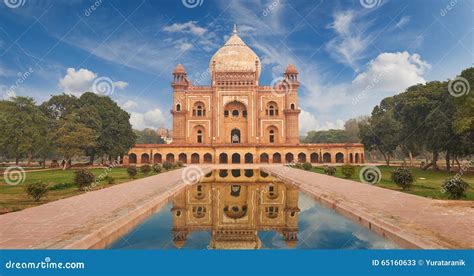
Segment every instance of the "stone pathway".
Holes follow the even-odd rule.
[[[0,249],[21,248],[102,248],[119,236],[130,229],[166,203],[171,197],[186,186],[181,177],[184,169],[180,169],[113,186],[103,189],[64,199],[16,212],[0,215]]]
[[[474,248],[474,202],[468,201],[435,200],[353,181],[302,170],[279,166],[264,166],[263,169],[271,174],[297,186],[303,191],[311,195],[325,205],[393,240],[404,247],[413,248]]]

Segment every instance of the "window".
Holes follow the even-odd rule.
[[[181,211],[179,210],[176,211],[176,215],[177,217],[181,216]]]
[[[233,118],[234,117],[238,117],[239,115],[239,110],[233,110],[232,113]]]
[[[269,131],[269,141],[270,143],[274,143],[275,141],[275,133],[273,129]]]
[[[229,112],[230,111],[226,110],[224,112],[224,117],[228,117],[229,116]]]
[[[182,105],[178,104],[176,106],[176,111],[181,111],[181,106]]]
[[[247,112],[245,109],[243,112],[242,110],[242,115],[243,117],[247,117]]]
[[[195,105],[193,109],[193,113],[192,111],[193,116],[197,116],[200,117],[205,116],[206,111],[203,104],[201,103],[199,103]]]
[[[197,133],[197,143],[202,143],[203,139],[203,137],[202,130],[198,130]]]
[[[271,102],[267,105],[266,114],[268,116],[278,116],[278,108],[276,103],[275,102]]]
[[[291,111],[292,110],[295,110],[295,105],[293,102],[290,106]]]

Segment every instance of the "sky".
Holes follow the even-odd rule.
[[[259,56],[262,62],[261,85],[270,85],[274,79],[281,77],[288,64],[293,63],[299,71],[300,88],[299,93],[301,135],[310,130],[342,129],[346,120],[371,113],[372,109],[384,98],[403,92],[408,86],[429,81],[454,79],[463,69],[473,66],[473,18],[474,1],[470,0],[322,0],[161,0],[71,0],[65,1],[43,0],[0,0],[0,97],[8,99],[14,96],[32,96],[38,104],[57,94],[66,93],[79,96],[87,90],[109,96],[131,115],[131,123],[135,129],[166,127],[171,128],[172,70],[179,63],[183,64],[191,81],[198,86],[210,84],[208,69],[210,58],[225,42],[232,32],[233,24],[237,25],[239,35]]]

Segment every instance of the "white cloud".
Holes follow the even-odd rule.
[[[305,135],[308,131],[317,130],[317,131],[321,130],[338,129],[343,129],[344,127],[344,121],[339,119],[333,122],[326,121],[322,123],[320,123],[318,119],[315,116],[315,115],[302,109],[300,114],[299,117],[299,132],[301,135]]]
[[[326,46],[326,50],[339,62],[351,66],[354,70],[358,71],[357,61],[361,59],[363,54],[368,46],[372,36],[365,34],[366,27],[362,24],[357,24],[355,11],[338,11],[333,16],[333,22],[328,27],[334,30],[337,36],[329,41]]]
[[[200,27],[196,25],[197,21],[189,21],[185,23],[175,23],[171,25],[167,26],[164,27],[163,30],[169,32],[178,32],[189,33],[194,35],[199,36],[203,35],[207,30],[204,28]]]
[[[98,76],[97,74],[87,69],[83,68],[77,70],[73,68],[68,68],[65,76],[59,80],[58,86],[63,89],[63,92],[73,94],[78,96],[85,92],[93,90],[92,87],[94,81]],[[113,83],[114,87],[118,89],[125,89],[128,85],[128,83],[123,81],[117,81]]]
[[[422,77],[431,66],[425,61],[421,59],[420,55],[416,54],[410,54],[406,52],[386,53],[382,53],[370,62],[369,62],[367,71],[358,74],[352,82],[352,88],[355,92],[370,88],[371,91],[377,92],[392,92],[393,94],[402,92],[410,86],[420,83],[424,83],[427,81]]]
[[[113,83],[114,87],[120,89],[125,89],[129,84],[127,82],[121,81],[117,81]]]
[[[67,73],[64,77],[59,80],[59,87],[63,88],[65,93],[80,94],[90,89],[93,81],[97,76],[95,73],[86,69],[82,68],[76,71],[74,68],[68,68]]]
[[[192,48],[194,46],[190,43],[184,42],[180,44],[177,44],[175,47],[181,51],[183,51],[183,52],[188,50]]]
[[[132,125],[134,129],[142,130],[143,129],[147,128],[156,129],[159,127],[164,125],[167,119],[159,108],[155,108],[157,109],[150,110],[144,113],[131,112],[130,122]]]
[[[138,107],[138,103],[132,100],[128,100],[121,106],[126,110],[132,110]]]
[[[404,16],[396,23],[395,27],[401,28],[408,24],[410,21],[410,17],[406,16]]]

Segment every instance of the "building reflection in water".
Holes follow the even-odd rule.
[[[258,231],[276,231],[282,234],[289,247],[294,247],[297,241],[298,225],[298,189],[287,185],[273,178],[264,172],[257,170],[219,170],[208,173],[200,183],[188,188],[173,198],[173,208],[171,209],[173,221],[173,241],[179,249],[186,243],[187,236],[194,231],[211,231],[211,239],[209,248],[216,249],[256,249],[261,247],[261,242],[258,236]]]

